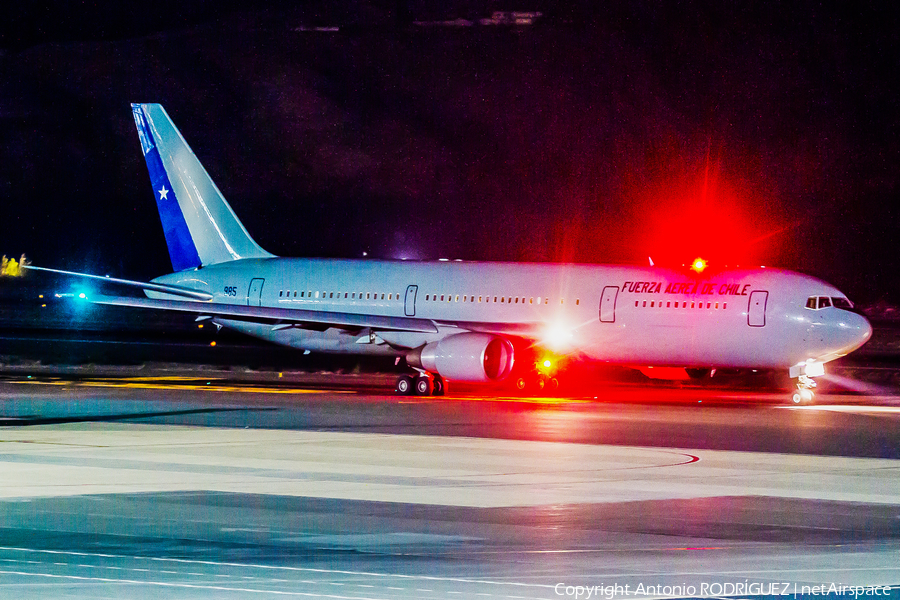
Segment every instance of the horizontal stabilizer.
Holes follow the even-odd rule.
[[[105,283],[161,292],[173,295],[177,295],[202,301],[211,301],[213,296],[209,293],[173,285],[162,284],[143,282],[68,271],[34,266],[30,264],[27,269],[86,279],[101,281]]]

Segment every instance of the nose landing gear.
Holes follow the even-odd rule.
[[[814,397],[814,392],[812,391],[817,385],[815,381],[810,377],[806,375],[800,375],[797,380],[797,389],[792,396],[792,400],[794,404],[808,403],[813,401]]]

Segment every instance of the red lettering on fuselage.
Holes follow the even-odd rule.
[[[662,282],[627,281],[622,284],[622,291],[637,294],[658,294],[663,293],[677,295],[713,295],[732,296],[747,296],[751,284],[704,282],[699,281],[677,282],[668,282],[664,291],[662,287]]]
[[[661,289],[661,282],[635,282],[625,281],[622,286],[622,290],[632,293],[660,293]]]
[[[743,295],[747,295],[747,291],[751,284],[744,284],[742,288],[740,283],[733,283],[731,284],[723,284],[718,288],[719,295],[730,295],[734,296]]]

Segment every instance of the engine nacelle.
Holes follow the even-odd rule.
[[[412,366],[435,372],[448,379],[469,382],[482,382],[502,380],[511,372],[514,361],[514,351],[512,343],[505,338],[483,333],[461,333],[425,345],[410,352],[407,356],[407,362]]]

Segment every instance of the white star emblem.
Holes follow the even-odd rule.
[[[169,191],[169,189],[168,191],[164,185],[158,192],[160,196],[160,200],[162,200],[167,199],[167,195]]]

